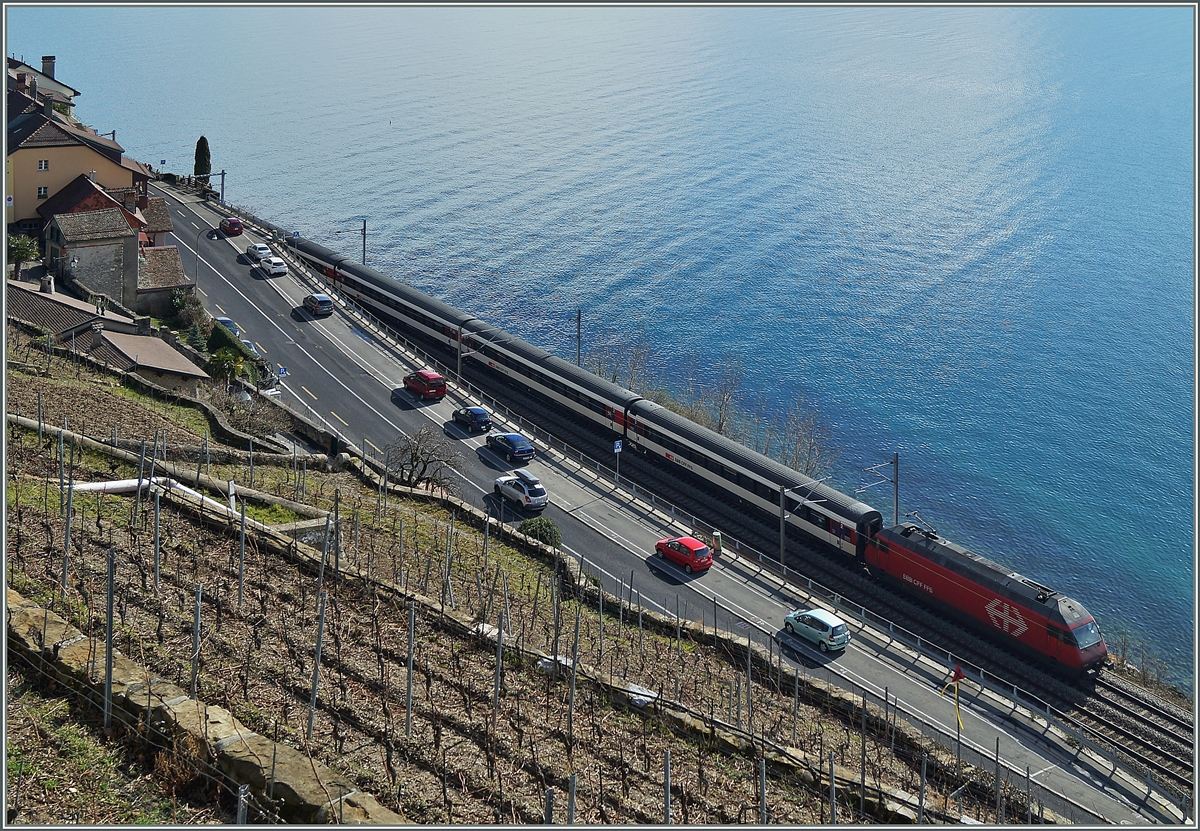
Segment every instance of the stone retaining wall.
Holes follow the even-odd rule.
[[[247,728],[227,710],[190,698],[188,692],[172,683],[150,675],[147,670],[114,650],[112,658],[112,708],[127,723],[147,726],[152,743],[194,755],[196,762],[219,771],[235,785],[247,784],[264,803],[273,784],[274,807],[285,821],[296,823],[326,823],[335,815],[346,824],[406,824],[405,817],[380,805],[374,796],[358,791],[349,779],[291,746],[268,739]],[[36,606],[11,589],[7,593],[9,657],[102,705],[106,659],[104,641],[87,637],[55,613]]]

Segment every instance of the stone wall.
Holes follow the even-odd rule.
[[[148,742],[191,756],[193,763],[205,766],[234,785],[248,785],[261,803],[272,805],[282,819],[292,823],[405,824],[405,817],[382,806],[373,795],[360,792],[350,779],[287,744],[277,743],[250,730],[227,710],[189,697],[188,691],[160,678],[152,677],[146,669],[114,650],[112,658],[112,710],[125,723],[144,726]],[[24,665],[103,706],[106,658],[104,641],[87,637],[59,616],[30,602],[10,589],[7,593],[9,661]]]

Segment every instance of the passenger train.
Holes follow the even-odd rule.
[[[898,580],[900,585],[926,599],[933,599],[987,626],[991,634],[1028,649],[1077,674],[1092,671],[1104,663],[1108,652],[1092,617],[1076,602],[1038,586],[1031,606],[1020,588],[1026,579],[911,525],[884,528],[880,511],[728,439],[626,389],[597,376],[405,284],[300,236],[286,240],[297,256],[341,294],[385,318],[423,334],[567,410],[619,435],[626,447],[655,455],[688,471],[729,495],[777,516],[784,498],[789,523],[812,538]]]

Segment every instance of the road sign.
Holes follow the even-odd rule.
[[[613,449],[614,453],[620,453],[622,449],[622,440],[615,440]]]
[[[167,162],[167,160],[166,159],[162,159],[160,163],[160,166],[165,166]]]
[[[277,370],[278,377],[282,378],[288,374],[288,369],[284,366],[279,366]]]
[[[293,231],[293,235],[292,233],[293,238],[299,238],[300,236],[299,232],[297,231]]]

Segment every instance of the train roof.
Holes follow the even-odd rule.
[[[801,489],[792,496],[807,498],[819,510],[842,517],[856,524],[882,519],[878,510],[839,491],[771,459],[649,400],[637,402],[633,409],[638,418],[664,428],[704,450],[731,461],[744,470],[778,486]]]
[[[453,327],[461,326],[476,318],[455,308],[396,278],[390,277],[368,266],[348,260],[339,264],[338,269],[344,273],[399,297],[404,301],[421,310],[431,317]]]
[[[906,547],[934,562],[958,572],[967,574],[980,583],[992,588],[1008,597],[1022,601],[1031,608],[1039,608],[1050,618],[1071,627],[1092,616],[1076,601],[955,543],[940,537],[935,533],[911,523],[903,523],[898,526],[881,529],[877,537]]]
[[[284,240],[287,245],[310,258],[315,259],[332,268],[336,268],[341,263],[348,260],[349,258],[326,247],[305,238],[288,236]]]
[[[399,297],[437,320],[453,327],[460,326],[475,318],[399,280],[353,260],[310,240],[300,237],[289,237],[286,242],[308,258],[318,261],[349,276]]]
[[[630,404],[641,397],[588,371],[569,363],[547,351],[505,331],[489,326],[483,321],[476,318],[464,326],[464,331],[476,334],[479,340],[487,343],[493,348],[502,350],[554,377],[564,380],[611,404],[622,411]]]

